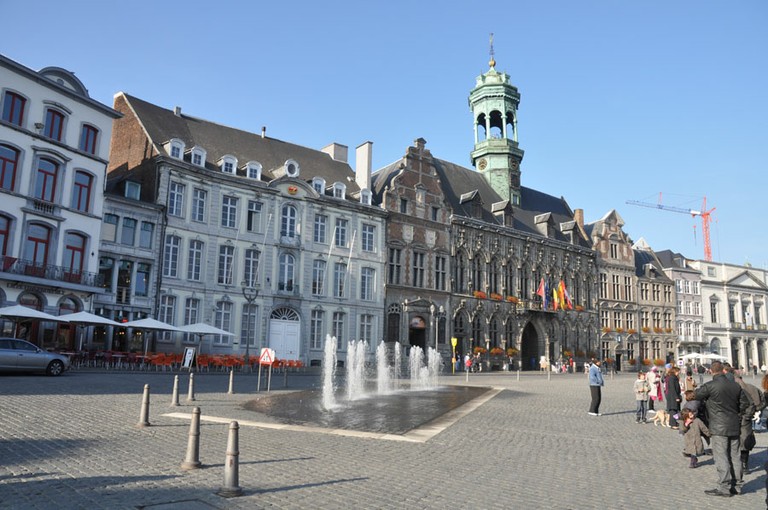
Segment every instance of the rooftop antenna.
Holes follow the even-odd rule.
[[[496,62],[494,56],[495,56],[494,52],[493,43],[494,34],[490,32],[489,42],[490,48],[490,52],[489,50],[490,57],[489,66],[494,69]]]

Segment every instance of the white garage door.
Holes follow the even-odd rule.
[[[276,359],[298,360],[300,355],[300,327],[299,316],[294,310],[287,308],[281,308],[274,311],[270,316],[269,339],[269,347],[275,350]]]

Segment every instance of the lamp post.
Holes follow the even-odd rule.
[[[435,338],[435,351],[437,351],[438,336],[437,329],[436,324],[437,326],[437,319],[436,314],[437,308],[433,302],[430,306],[430,311],[432,326],[434,332]]]
[[[243,296],[247,302],[249,315],[247,323],[245,358],[245,364],[249,372],[250,370],[250,352],[251,320],[250,315],[252,312],[252,304],[258,296],[259,292],[259,285],[251,279],[251,281],[244,280],[241,284]]]

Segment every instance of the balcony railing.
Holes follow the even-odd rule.
[[[46,265],[37,264],[31,261],[24,260],[6,256],[0,257],[0,273],[21,275],[44,279],[52,281],[63,282],[93,287],[101,287],[103,282],[103,278],[101,274],[81,271],[76,271],[62,266]]]

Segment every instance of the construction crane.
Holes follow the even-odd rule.
[[[700,216],[702,221],[702,233],[704,241],[704,257],[706,261],[712,261],[712,253],[710,235],[710,230],[711,214],[716,208],[707,209],[706,196],[703,199],[701,210],[688,209],[679,207],[663,205],[661,202],[663,194],[659,193],[659,200],[657,204],[633,200],[627,200],[627,204],[674,212],[689,214],[693,217]]]

